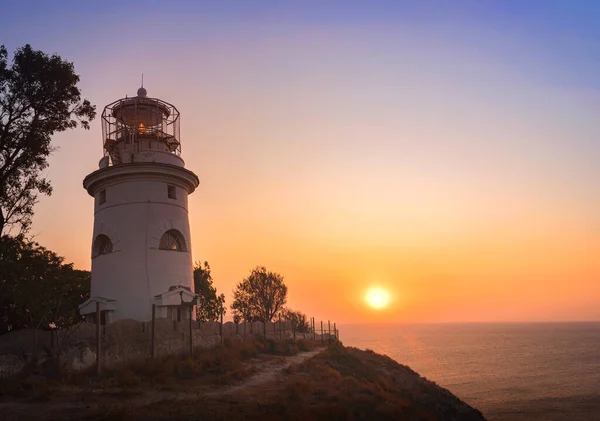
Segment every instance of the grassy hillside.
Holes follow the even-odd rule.
[[[417,373],[387,357],[334,343],[306,354],[296,354],[322,344],[305,341],[257,341],[229,342],[223,347],[200,351],[191,357],[166,357],[153,362],[141,363],[106,373],[101,377],[81,375],[63,382],[43,383],[43,389],[26,387],[32,376],[21,379],[11,387],[6,383],[0,389],[0,420],[122,420],[126,421],[151,420],[262,420],[372,420],[485,421],[481,413],[458,399],[448,391],[421,377]]]
[[[370,351],[365,351],[334,344],[317,356],[297,366],[288,369],[292,374],[286,387],[287,399],[285,414],[288,420],[294,414],[298,415],[293,419],[382,420],[409,420],[480,421],[485,419],[481,413],[460,400],[448,391],[421,377],[417,373],[389,358]]]
[[[244,420],[248,421],[295,420],[300,421],[333,420],[344,421],[363,420],[486,421],[481,413],[460,400],[448,391],[421,377],[417,373],[387,357],[372,352],[346,347],[336,342],[316,356],[302,363],[290,366],[282,372],[276,380],[263,385],[242,389],[231,395],[214,396],[193,401],[165,400],[131,411],[103,414],[103,419],[142,420]],[[90,420],[101,419],[93,416]]]

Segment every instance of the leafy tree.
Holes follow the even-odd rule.
[[[64,258],[32,241],[27,240],[22,236],[13,237],[3,236],[0,239],[0,326],[4,331],[22,328],[30,328],[34,330],[34,343],[38,329],[56,328],[61,329],[76,324],[82,320],[79,314],[79,304],[89,298],[91,276],[89,271],[74,270],[72,264],[64,264]]]
[[[292,322],[293,327],[296,332],[307,333],[311,330],[310,324],[306,315],[300,311],[297,311],[289,309],[284,309],[282,312],[282,318],[283,320]]]
[[[202,264],[200,261],[195,263],[193,272],[195,292],[199,298],[197,298],[196,317],[198,321],[218,321],[222,311],[224,315],[226,311],[224,304],[225,300],[224,294],[217,295],[217,289],[213,286],[210,265],[206,261]]]
[[[53,302],[51,317],[51,324],[58,329],[63,329],[83,321],[79,311],[79,305],[88,299],[90,295],[91,275],[90,271],[74,269],[72,263],[67,264],[62,264],[54,281]]]
[[[284,278],[280,274],[268,271],[265,267],[258,266],[250,272],[250,275],[239,283],[238,283],[234,291],[234,299],[231,306],[234,316],[249,322],[258,321],[267,322],[272,320],[283,308],[287,299],[287,287],[284,282]]]
[[[51,145],[51,138],[55,133],[78,127],[89,128],[89,122],[95,118],[95,107],[87,100],[82,100],[80,91],[78,87],[79,77],[74,71],[74,66],[57,55],[50,56],[27,45],[19,49],[14,53],[12,65],[8,65],[8,53],[3,44],[0,48],[0,234],[7,228],[19,227],[20,232],[26,232],[30,227],[34,208],[39,194],[51,195],[52,190],[50,182],[40,174],[48,165],[47,157],[56,149]]]

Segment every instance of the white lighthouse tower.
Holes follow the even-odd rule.
[[[152,315],[152,306],[156,304],[156,316],[177,319],[188,318],[190,313],[182,308],[183,301],[189,303],[194,298],[190,231],[188,213],[188,195],[194,192],[199,183],[198,176],[185,168],[181,153],[179,112],[174,106],[161,100],[147,97],[147,91],[142,86],[135,97],[120,99],[106,106],[102,114],[103,157],[97,170],[85,177],[82,185],[94,199],[94,224],[91,255],[92,262],[91,297],[80,306],[80,312],[89,320],[95,320],[97,302],[100,306],[103,323],[110,323],[119,319],[150,320]]]

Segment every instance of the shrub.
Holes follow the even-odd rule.
[[[22,385],[20,380],[15,376],[9,376],[11,377],[3,378],[0,382],[0,397],[7,396],[12,396],[17,395],[23,391]]]
[[[247,359],[253,357],[257,355],[259,351],[255,342],[247,342],[249,341],[242,343],[240,350],[240,355],[242,359]]]
[[[310,351],[316,348],[314,342],[306,339],[298,339],[296,342],[299,351],[304,352]]]
[[[227,336],[223,339],[223,343],[224,347],[231,348],[238,344],[240,342],[238,342],[233,338],[229,336]]]
[[[312,349],[308,342],[299,343],[295,343],[292,339],[277,339],[269,338],[265,340],[263,338],[261,341],[262,348],[260,352],[266,353],[268,354],[285,356],[297,354],[300,350],[307,350]]]
[[[310,381],[305,378],[301,378],[291,383],[287,386],[287,390],[291,398],[298,398],[304,396],[310,392],[311,388]]]
[[[114,406],[101,405],[97,412],[95,419],[99,419],[109,421],[134,421],[138,419],[136,415],[136,411],[132,405]]]
[[[52,396],[56,390],[57,383],[42,376],[34,375],[25,375],[20,374],[9,377],[0,379],[0,397],[6,396],[17,397],[26,397],[35,400],[45,400]]]
[[[126,368],[117,372],[115,379],[118,386],[125,388],[135,387],[139,385],[141,382],[140,378],[130,369]]]
[[[45,400],[49,399],[52,394],[53,390],[48,380],[44,378],[39,376],[29,377],[22,381],[22,387],[27,396],[34,400]]]

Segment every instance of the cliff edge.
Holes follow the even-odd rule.
[[[269,377],[268,381],[249,381],[230,390],[203,395],[200,402],[182,401],[158,402],[135,411],[146,420],[172,419],[251,420],[271,421],[278,420],[302,421],[333,420],[367,420],[472,421],[486,421],[482,413],[459,399],[449,391],[422,377],[418,373],[386,356],[345,346],[340,343],[335,343],[299,364],[281,364],[276,376]]]
[[[297,366],[297,374],[291,386],[292,390],[298,390],[299,403],[296,409],[312,418],[313,413],[320,415],[317,419],[331,419],[336,418],[322,415],[336,415],[338,419],[410,420],[485,421],[482,413],[459,399],[449,391],[422,377],[418,373],[386,356],[381,355],[369,350],[365,351],[335,343],[313,358]]]
[[[481,412],[473,408],[455,396],[449,391],[422,377],[408,367],[400,364],[392,359],[369,350],[365,351],[337,344],[333,344],[314,357],[288,369],[288,375],[285,379],[285,386],[279,394],[281,400],[279,406],[281,419],[314,420],[387,420],[486,421]]]
[[[129,366],[97,377],[83,373],[78,377],[56,381],[35,376],[20,378],[16,377],[0,383],[0,420],[107,420],[118,421],[191,420],[298,421],[337,420],[486,421],[482,414],[446,390],[386,356],[333,343],[326,347],[319,342],[257,341],[231,342],[222,347],[200,351],[192,356],[173,356]]]

